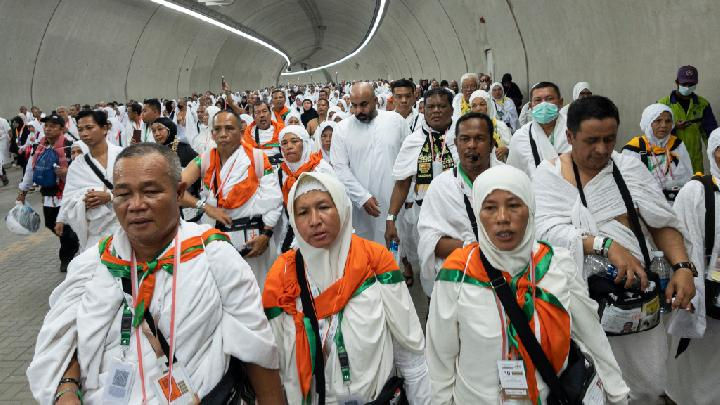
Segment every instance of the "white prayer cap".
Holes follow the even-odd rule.
[[[473,200],[472,204],[473,212],[478,221],[478,240],[481,250],[491,264],[500,270],[505,271],[513,275],[517,274],[524,270],[530,259],[535,236],[535,226],[534,219],[535,207],[534,196],[531,189],[531,183],[529,177],[522,171],[509,165],[498,165],[490,168],[481,173],[474,181],[472,191]],[[528,208],[529,212],[528,221],[523,238],[518,246],[510,251],[501,251],[491,241],[479,218],[482,205],[488,195],[496,190],[505,190],[520,198]]]
[[[674,128],[674,116],[672,110],[667,105],[656,103],[657,104],[652,104],[645,108],[642,114],[640,122],[640,128],[652,144],[664,147],[669,139],[669,136],[663,139],[659,139],[655,136],[651,124],[664,112],[670,112],[671,120],[673,121],[672,128]]]
[[[573,89],[573,101],[578,99],[580,97],[580,93],[584,90],[592,91],[588,82],[580,82],[576,83]]]

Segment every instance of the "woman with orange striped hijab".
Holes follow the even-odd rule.
[[[283,162],[278,169],[278,180],[283,196],[284,206],[287,206],[289,192],[301,174],[307,172],[319,172],[328,174],[334,177],[335,173],[331,165],[323,159],[321,152],[316,150],[314,143],[303,126],[297,125],[290,125],[282,129],[279,135],[281,153],[283,158]],[[293,243],[294,234],[288,220],[287,210],[284,210],[283,214],[279,220],[275,234],[277,238],[275,242],[281,253],[289,250]]]
[[[474,180],[472,210],[478,225],[478,241],[456,250],[446,260],[436,279],[430,304],[427,328],[427,357],[433,395],[433,404],[545,404],[550,391],[530,357],[493,289],[483,263],[487,263],[501,272],[550,364],[559,375],[568,360],[571,337],[594,365],[605,392],[596,385],[600,397],[604,396],[612,403],[624,403],[629,392],[598,320],[597,305],[588,295],[587,286],[582,282],[573,258],[567,250],[535,241],[534,202],[529,179],[523,172],[510,166],[500,164],[485,171]],[[499,370],[514,366],[513,371],[522,374],[519,384],[526,387],[513,401],[501,401],[503,394],[511,392],[510,383],[501,384]]]
[[[268,274],[263,293],[263,305],[280,351],[280,372],[288,404],[325,404],[368,403],[387,393],[392,397],[398,387],[403,387],[411,404],[430,404],[430,390],[424,353],[424,337],[408,290],[392,254],[382,245],[352,234],[352,205],[343,185],[335,178],[324,173],[308,172],[302,174],[289,193],[288,208],[291,225],[296,235],[298,248],[288,251],[279,257]]]

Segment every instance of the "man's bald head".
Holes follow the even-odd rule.
[[[367,82],[360,82],[352,85],[350,93],[351,106],[354,107],[356,120],[357,119],[362,122],[367,123],[373,120],[377,115],[377,111],[376,107],[377,101],[372,84]]]

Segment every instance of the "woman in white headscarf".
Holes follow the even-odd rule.
[[[344,187],[336,178],[322,173],[303,173],[290,191],[288,208],[291,225],[297,236],[298,248],[282,254],[270,269],[263,291],[263,304],[277,342],[280,355],[280,372],[288,404],[329,404],[372,401],[380,395],[386,383],[397,371],[404,379],[404,388],[411,404],[430,404],[430,391],[424,354],[424,338],[412,300],[393,256],[384,246],[358,237],[352,233],[352,205]]]
[[[289,112],[284,121],[285,125],[285,126],[294,125],[302,125],[300,113],[299,113],[293,109]]]
[[[280,149],[283,159],[278,171],[278,178],[283,197],[285,208],[287,205],[289,192],[301,174],[307,172],[318,172],[327,174],[334,177],[335,173],[331,165],[322,159],[322,155],[316,148],[316,144],[312,140],[303,126],[299,125],[290,125],[283,128],[279,133]],[[293,244],[293,234],[289,227],[287,208],[276,226],[276,245],[281,253],[290,249]]]
[[[561,372],[567,360],[571,337],[582,351],[593,361],[607,397],[612,403],[624,403],[629,392],[598,319],[597,304],[589,297],[586,285],[580,280],[575,262],[567,250],[535,240],[534,201],[529,178],[522,171],[507,165],[499,165],[485,171],[474,180],[472,210],[478,221],[478,241],[452,253],[437,276],[430,304],[427,328],[427,356],[433,394],[433,404],[500,404],[501,390],[498,369],[499,361],[517,361],[529,388],[522,404],[545,403],[550,389],[536,373],[537,369],[517,339],[508,339],[509,321],[490,284],[490,279],[482,264],[481,253],[490,264],[502,273],[524,311],[546,356],[557,372]]]
[[[512,99],[505,96],[505,90],[501,83],[495,82],[490,87],[490,93],[492,96],[493,101],[495,105],[496,113],[498,119],[506,123],[511,129],[513,131],[517,130],[518,126],[518,116],[516,107]]]
[[[720,351],[716,345],[720,336],[720,319],[709,316],[706,310],[707,295],[711,295],[709,302],[717,302],[717,290],[712,294],[711,289],[716,289],[720,286],[720,275],[716,264],[720,251],[720,238],[717,231],[720,227],[720,209],[715,209],[714,218],[715,230],[706,229],[705,217],[707,214],[705,204],[705,189],[700,181],[689,181],[678,193],[673,208],[684,229],[685,246],[693,263],[697,265],[698,277],[694,278],[696,294],[692,301],[694,311],[675,311],[668,327],[668,332],[671,336],[670,352],[668,356],[666,394],[678,404],[708,405],[717,403],[720,396],[720,387],[717,376],[717,364],[720,364]],[[720,184],[720,129],[716,129],[710,135],[707,142],[707,154],[710,165],[710,171],[714,184]],[[713,232],[716,236],[709,258],[705,253],[705,237],[707,232]],[[692,339],[686,349],[678,357],[676,355],[681,338]],[[714,200],[716,208],[720,197],[720,191],[714,186]]]
[[[593,95],[592,91],[590,90],[590,86],[588,82],[577,82],[573,88],[573,96],[572,101],[578,100],[578,99],[591,96]],[[560,113],[566,117],[567,116],[567,112],[571,103],[569,103],[561,108]]]
[[[489,116],[492,120],[494,131],[493,137],[495,149],[495,157],[500,161],[505,162],[509,151],[508,147],[512,135],[511,131],[503,121],[498,120],[494,103],[489,93],[483,90],[476,90],[470,96],[469,101],[472,112],[484,113]]]
[[[672,111],[669,107],[663,104],[651,104],[642,113],[640,127],[644,133],[631,139],[622,149],[622,154],[640,159],[653,175],[665,195],[668,202],[672,203],[680,188],[688,182],[693,174],[690,157],[683,142],[671,132],[674,127],[674,119]]]
[[[337,128],[337,123],[333,121],[325,121],[319,125],[315,138],[316,144],[316,149],[320,151],[322,155],[322,157],[326,162],[331,163],[330,158],[330,150],[332,139],[334,133]]]

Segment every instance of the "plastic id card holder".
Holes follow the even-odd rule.
[[[350,392],[346,394],[338,394],[337,397],[338,405],[363,405],[367,402],[359,396]]]
[[[440,175],[443,171],[443,161],[433,160],[432,163],[432,174],[433,178],[435,178]]]
[[[169,376],[167,372],[159,376],[155,375],[152,379],[155,390],[156,396],[164,399],[159,403],[166,403],[168,399],[172,405],[188,405],[196,403],[196,396],[194,390],[192,389],[189,377],[185,369],[177,363],[174,363],[172,373],[172,392],[170,392],[170,387]]]
[[[503,404],[510,404],[515,402],[529,399],[528,391],[528,387],[526,379],[524,365],[521,360],[498,360],[498,373],[500,382],[501,396]]]
[[[110,364],[109,372],[105,378],[104,390],[102,400],[102,404],[119,405],[124,405],[129,403],[130,396],[132,392],[136,370],[136,363],[122,361],[114,358]]]
[[[596,372],[594,377],[587,390],[583,399],[583,405],[605,405],[605,393],[601,382]]]

